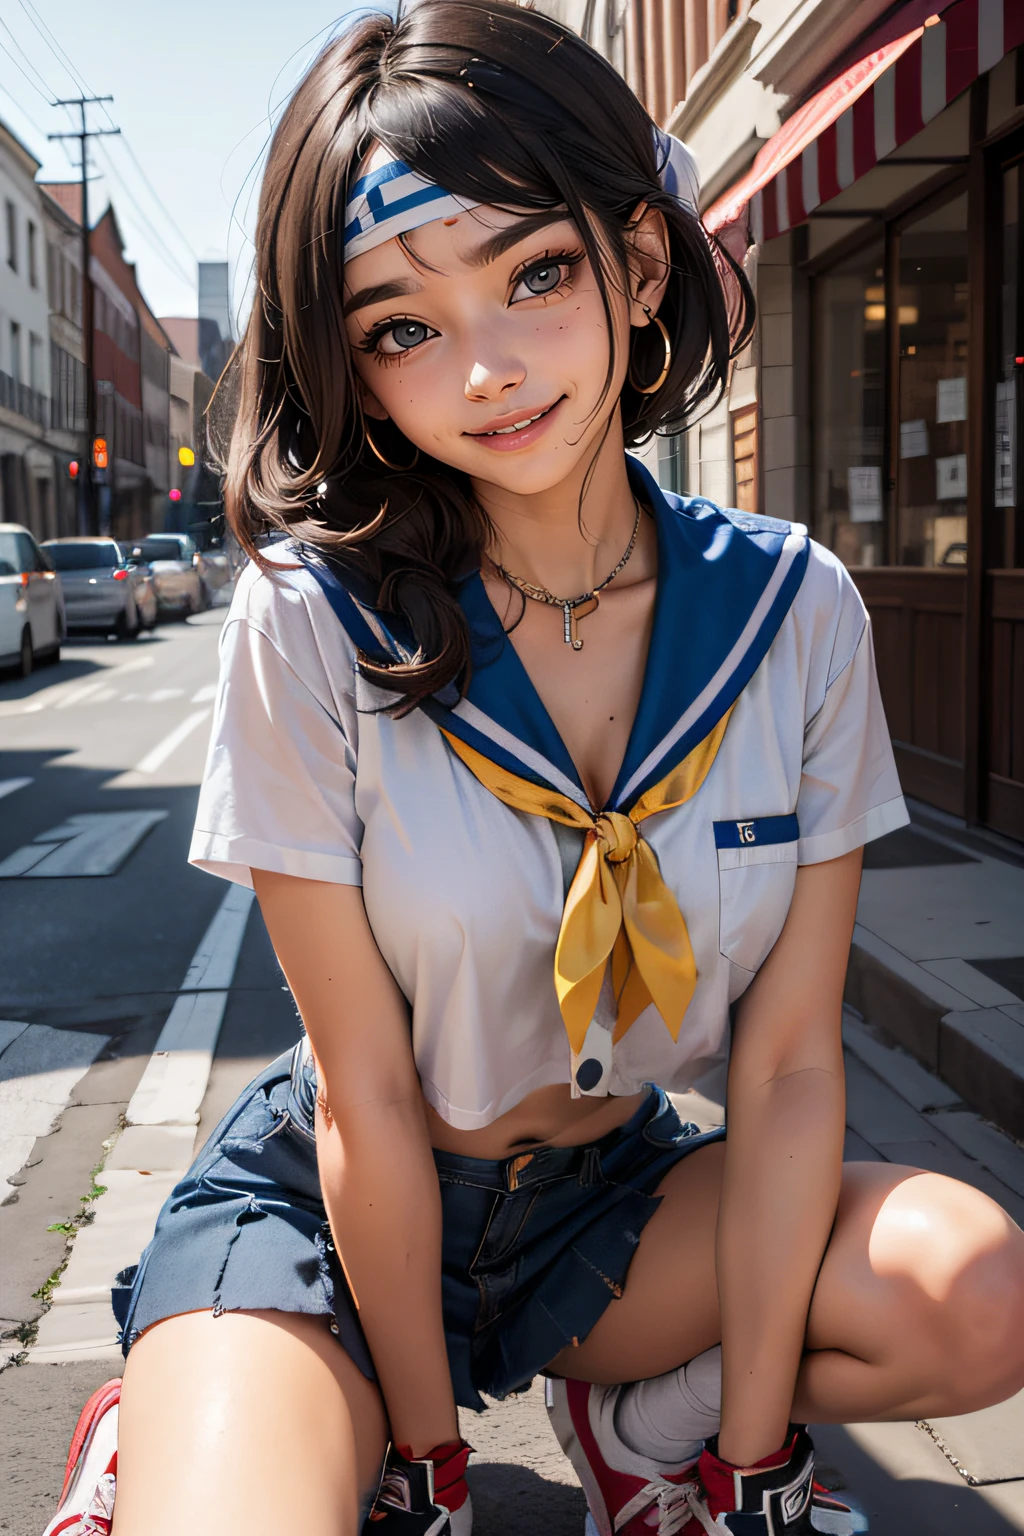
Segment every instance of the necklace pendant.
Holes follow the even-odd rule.
[[[563,606],[564,631],[564,643],[571,646],[575,649],[579,649],[582,643],[576,639],[576,618],[570,603],[566,602]]]
[[[578,633],[578,622],[595,611],[599,605],[599,600],[596,594],[592,594],[577,603],[565,605],[567,623],[566,624],[565,639],[577,652],[583,648],[583,642]]]

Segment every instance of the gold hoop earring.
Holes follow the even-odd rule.
[[[419,448],[414,446],[414,454],[410,463],[404,466],[392,463],[381,452],[373,441],[368,425],[364,419],[364,431],[367,442],[372,452],[381,463],[394,472],[409,472],[416,467],[419,459]]]
[[[634,379],[632,357],[630,361],[628,376],[631,386],[640,394],[649,395],[658,391],[664,383],[670,370],[672,358],[672,349],[671,342],[667,328],[660,318],[647,310],[649,322],[658,328],[661,334],[664,350],[664,357],[661,370],[654,382],[646,387],[640,384]]]

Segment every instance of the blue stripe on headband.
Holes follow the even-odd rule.
[[[387,160],[388,151],[379,144],[370,158],[367,170],[353,184],[346,203],[343,225],[344,256],[349,259],[438,218],[459,215],[480,205],[476,202],[456,197],[416,173],[404,160]],[[699,183],[693,157],[682,142],[655,128],[655,137],[661,183],[666,192],[697,210]]]

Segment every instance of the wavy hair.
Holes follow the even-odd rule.
[[[228,519],[243,548],[258,561],[260,536],[283,529],[339,566],[356,595],[403,620],[413,639],[413,656],[401,665],[361,656],[363,673],[400,696],[399,713],[452,684],[464,691],[470,668],[469,633],[457,596],[457,582],[478,565],[490,529],[465,475],[421,453],[411,472],[389,471],[368,449],[343,316],[343,215],[349,186],[370,146],[377,140],[421,175],[468,201],[530,211],[565,207],[577,226],[601,292],[612,339],[610,285],[625,286],[631,216],[644,204],[663,213],[668,232],[671,274],[658,313],[672,340],[672,368],[653,396],[625,384],[620,405],[626,442],[633,446],[657,431],[679,430],[696,410],[722,393],[730,359],[751,334],[754,301],[744,275],[691,211],[661,189],[652,120],[618,73],[576,35],[548,17],[505,0],[428,0],[398,13],[365,16],[323,50],[298,86],[274,134],[262,184],[256,236],[257,297],[226,385],[238,405],[225,468]],[[657,354],[645,356],[654,327],[632,333],[633,365],[642,378],[657,375]],[[383,427],[387,458],[402,462],[408,450],[396,429]],[[609,356],[606,390],[615,370]]]

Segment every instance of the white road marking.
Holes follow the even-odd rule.
[[[134,772],[148,774],[156,772],[194,730],[206,720],[211,712],[204,708],[189,715],[145,756],[136,766]]]
[[[109,1036],[33,1025],[21,1025],[12,1021],[5,1029],[17,1032],[0,1036],[0,1192],[8,1194],[7,1181],[25,1165],[37,1137],[52,1133],[75,1087],[108,1040]]]
[[[37,836],[33,843],[16,850],[0,863],[0,878],[30,877],[59,878],[74,876],[106,876],[114,873],[151,829],[169,814],[165,809],[148,811],[89,813],[72,816],[63,824]]]
[[[56,708],[63,709],[75,706],[86,701],[106,685],[106,680],[102,679],[82,686],[71,691],[56,704]]]
[[[173,687],[171,688],[163,688],[155,690],[145,696],[148,703],[159,703],[168,701],[175,698],[180,697],[184,694],[184,689]]]
[[[110,1305],[110,1288],[115,1272],[136,1261],[151,1236],[160,1207],[192,1160],[197,1124],[228,995],[240,953],[253,898],[252,891],[231,886],[197,948],[177,998],[125,1114],[128,1126],[100,1178],[106,1192],[94,1202],[94,1221],[79,1232],[50,1310],[41,1319],[29,1362],[42,1364],[118,1357],[117,1331]]]
[[[212,702],[215,698],[217,693],[217,685],[214,683],[209,683],[199,688],[192,698],[190,702],[196,704]]]
[[[253,890],[241,886],[232,885],[211,922],[194,956],[180,990],[184,992],[229,988],[233,978],[253,899]]]
[[[33,782],[32,777],[21,777],[4,780],[0,780],[0,800],[22,788],[27,786]]]

